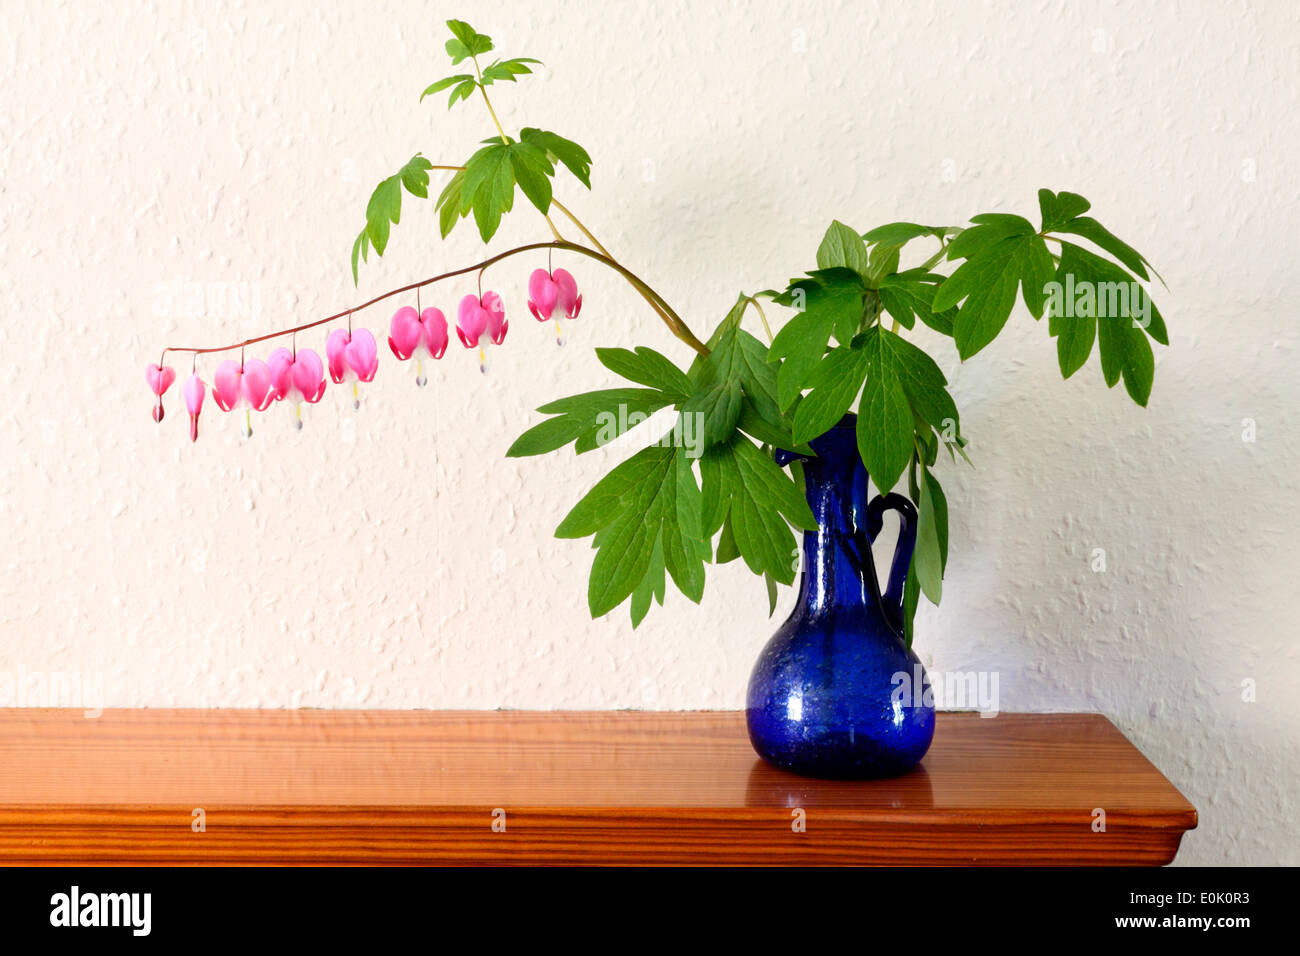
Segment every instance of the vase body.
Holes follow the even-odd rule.
[[[778,452],[778,463],[802,459],[808,500],[819,527],[804,534],[802,575],[796,608],[764,648],[751,675],[747,697],[747,723],[751,742],[760,756],[778,767],[809,776],[850,779],[896,776],[915,767],[927,751],[934,733],[935,714],[928,681],[918,658],[905,644],[902,623],[902,596],[916,530],[916,513],[910,502],[896,494],[869,499],[868,477],[857,450],[855,417],[850,415],[812,443],[815,459]],[[870,548],[881,526],[884,509],[900,511],[901,530],[887,588],[879,587]]]

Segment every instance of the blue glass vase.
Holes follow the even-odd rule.
[[[747,721],[750,740],[760,756],[778,767],[809,776],[848,779],[882,778],[898,775],[915,767],[927,752],[934,733],[935,714],[928,681],[917,656],[906,646],[903,633],[903,591],[916,535],[916,510],[906,498],[895,493],[869,499],[868,476],[857,449],[855,416],[849,415],[830,431],[811,442],[816,458],[777,451],[779,465],[802,460],[808,501],[819,527],[804,534],[802,574],[797,606],[763,650],[752,673],[747,693]],[[887,509],[900,512],[901,528],[886,589],[879,588],[871,550]]]

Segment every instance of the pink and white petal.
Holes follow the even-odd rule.
[[[353,333],[350,341],[345,348],[343,356],[347,364],[362,382],[368,382],[372,380],[376,372],[378,364],[378,353],[374,336],[367,329],[357,329]],[[341,381],[341,378],[335,378],[336,383]]]
[[[264,411],[275,397],[272,380],[272,373],[268,363],[258,359],[250,359],[245,364],[242,377],[242,395],[251,407],[258,411]]]
[[[242,392],[242,373],[239,363],[232,360],[224,360],[219,364],[214,377],[214,399],[222,410],[228,412],[232,410],[238,405]]]
[[[311,349],[298,350],[291,369],[291,387],[305,400],[311,402],[318,400],[323,390],[325,378],[324,366],[319,356]]]
[[[146,367],[146,380],[151,390],[156,396],[162,396],[174,381],[176,376],[175,370],[170,367],[163,367],[156,364],[151,364]]]
[[[553,276],[557,291],[557,304],[560,309],[567,317],[572,318],[576,316],[576,309],[579,298],[575,279],[568,271],[561,268],[555,270]]]
[[[458,329],[462,341],[469,347],[475,347],[486,329],[489,317],[487,310],[483,308],[482,304],[476,296],[471,294],[465,296],[461,301],[458,308]]]
[[[483,306],[487,314],[486,328],[494,344],[501,344],[505,336],[508,327],[506,322],[504,305],[500,297],[497,293],[489,291],[483,295],[482,300]]]
[[[186,381],[182,389],[184,399],[188,412],[192,415],[197,415],[201,410],[206,393],[206,388],[197,374],[192,374]]]
[[[347,369],[346,351],[350,343],[349,333],[342,329],[336,329],[328,336],[326,344],[326,352],[329,374],[336,384],[343,382]]]
[[[423,344],[433,359],[440,359],[445,352],[449,340],[447,319],[442,311],[434,307],[425,309],[421,316],[421,321],[423,329]]]
[[[389,346],[400,360],[408,360],[419,344],[422,332],[420,316],[413,307],[405,306],[395,311],[390,324]]]
[[[529,303],[534,315],[541,321],[547,321],[551,318],[557,299],[558,290],[556,284],[549,273],[541,269],[535,269],[529,278]]]

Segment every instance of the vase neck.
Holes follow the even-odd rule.
[[[870,551],[861,532],[865,527],[868,496],[868,475],[860,459],[852,429],[837,428],[813,443],[817,458],[805,459],[803,467],[807,500],[819,527],[805,532],[803,539],[803,559],[799,603],[806,613],[823,613],[832,609],[871,608],[879,605],[870,583],[874,576]]]

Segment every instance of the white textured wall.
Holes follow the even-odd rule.
[[[513,318],[509,342],[486,379],[457,344],[420,391],[388,355],[359,415],[331,392],[297,434],[282,407],[263,418],[251,442],[209,400],[198,445],[189,444],[177,389],[162,428],[153,426],[141,369],[164,344],[217,344],[320,316],[368,295],[481,257],[472,227],[439,244],[431,204],[408,206],[390,254],[352,289],[346,259],[371,186],[415,153],[460,162],[491,129],[480,107],[417,102],[422,87],[445,72],[443,18],[464,15],[513,55],[541,56],[550,68],[497,96],[505,123],[548,126],[582,141],[596,158],[590,195],[562,173],[558,195],[704,332],[742,289],[771,287],[806,267],[832,216],[864,228],[900,217],[944,224],[996,208],[1035,214],[1039,185],[1085,192],[1100,218],[1154,260],[1172,290],[1157,297],[1171,328],[1148,411],[1103,388],[1096,364],[1063,384],[1046,329],[1020,310],[999,342],[961,368],[949,344],[927,340],[952,378],[978,468],[944,471],[955,519],[945,605],[921,612],[917,648],[934,669],[998,671],[1004,710],[1098,709],[1112,717],[1200,808],[1202,826],[1185,840],[1182,862],[1300,862],[1294,833],[1300,656],[1297,256],[1300,24],[1294,3],[482,3],[4,3],[0,119],[1,480],[0,673],[100,672],[109,705],[674,708],[740,707],[751,662],[771,630],[761,586],[736,565],[712,571],[703,607],[672,599],[633,634],[624,609],[595,622],[585,612],[586,543],[554,541],[552,527],[613,458],[601,453],[508,463],[501,454],[538,403],[610,382],[589,346],[640,342],[685,357],[631,291],[587,262],[571,264],[586,297],[574,347],[561,351],[523,309],[529,260],[490,273]],[[538,216],[508,218],[498,245],[546,237]],[[258,305],[228,308],[215,298],[224,283],[246,283]],[[208,302],[168,304],[175,283],[208,293]],[[358,319],[383,332],[391,307]],[[1089,569],[1094,547],[1107,550],[1107,572]],[[1241,702],[1245,678],[1257,681],[1258,702]],[[449,312],[467,284],[436,296]],[[1243,442],[1243,418],[1257,423],[1257,441]]]

